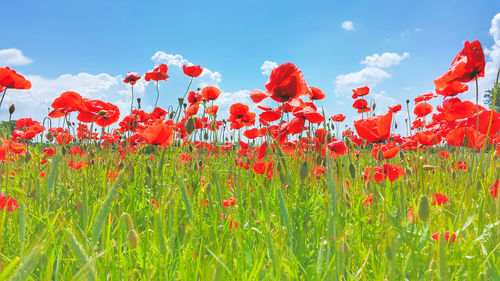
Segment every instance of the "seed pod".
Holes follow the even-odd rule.
[[[204,136],[204,140],[208,140],[209,136],[207,132],[205,132],[203,138]]]
[[[305,180],[309,172],[309,169],[307,161],[304,161],[301,165],[299,171],[299,177],[301,181]]]
[[[374,104],[373,102],[372,109],[373,110],[375,110],[376,106],[375,102]]]
[[[356,170],[354,164],[351,162],[349,165],[349,172],[352,179],[355,179],[356,174]]]
[[[195,122],[193,118],[191,117],[187,120],[186,125],[186,131],[188,134],[189,136],[195,129]]]
[[[212,190],[212,186],[211,182],[208,182],[207,187],[206,185],[206,189],[205,189],[207,194],[210,194]]]
[[[435,169],[439,167],[435,166],[429,165],[423,165],[423,170],[426,171],[430,171]]]
[[[54,139],[53,135],[51,131],[49,131],[46,135],[47,140],[50,142],[52,142]]]
[[[169,119],[173,119],[175,112],[176,111],[173,111],[169,113]]]
[[[25,161],[28,162],[31,160],[32,156],[31,152],[28,150],[27,149],[25,157]]]
[[[11,106],[10,104],[9,110],[9,114],[12,115],[15,111],[15,106],[13,103]]]
[[[397,122],[395,122],[395,129],[399,128],[398,127]]]
[[[277,168],[276,167],[277,171],[281,173],[282,169],[280,161],[279,163],[278,161]]]
[[[178,98],[178,101],[179,107],[182,106],[184,99],[182,98]]]
[[[405,169],[405,174],[410,175],[412,175],[412,171],[411,168],[407,167]]]
[[[382,149],[379,149],[378,154],[377,152],[377,157],[378,161],[381,161],[379,162],[383,161],[384,157]]]
[[[128,235],[127,235],[129,243],[132,249],[134,249],[138,246],[139,238],[139,237],[135,229],[132,229],[128,231]]]
[[[321,165],[321,164],[323,160],[321,155],[319,153],[318,155],[315,160],[315,161],[317,165]]]
[[[149,176],[151,176],[151,172],[152,172],[150,167],[148,166],[146,166],[146,170]]]
[[[426,195],[422,195],[420,199],[419,207],[418,211],[418,215],[421,220],[425,222],[429,219],[430,212],[430,208],[428,199]]]

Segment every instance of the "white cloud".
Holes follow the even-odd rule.
[[[354,30],[354,26],[352,21],[344,21],[343,23],[342,21],[341,27],[345,30],[351,31]]]
[[[194,65],[193,63],[186,59],[180,54],[174,54],[176,55],[166,53],[161,51],[157,51],[151,58],[152,61],[158,64],[164,63],[170,66],[175,66],[180,68],[184,65]],[[202,66],[203,70],[202,74],[197,78],[196,78],[193,86],[202,88],[206,86],[217,86],[222,81],[220,72],[212,71],[207,68]]]
[[[401,61],[409,57],[411,55],[407,52],[405,52],[401,55],[398,54],[394,52],[391,53],[387,52],[381,55],[377,54],[375,54],[371,56],[367,56],[361,63],[369,66],[381,68],[385,68],[390,66],[399,64]]]
[[[483,101],[483,96],[486,90],[491,89],[495,83],[498,70],[500,67],[500,13],[497,13],[494,17],[491,22],[491,27],[489,31],[490,34],[493,38],[494,42],[493,46],[489,49],[485,49],[486,60],[485,73],[485,78],[478,78],[479,90],[479,95]],[[471,85],[470,84],[469,88],[471,92],[471,88],[475,93],[475,86]]]
[[[337,76],[334,82],[336,86],[336,91],[343,90],[349,91],[353,88],[362,86],[367,85],[370,87],[374,87],[378,83],[382,81],[391,77],[392,76],[380,68],[368,66],[360,71],[346,74],[342,74]]]
[[[269,61],[265,60],[260,69],[262,70],[262,74],[265,75],[270,75],[273,69],[277,67],[278,65],[277,63],[272,61]]]
[[[10,48],[8,49],[4,49],[0,50],[0,65],[1,67],[6,66],[21,65],[25,65],[29,64],[33,62],[34,61],[27,57],[22,54],[22,51],[14,48]]]

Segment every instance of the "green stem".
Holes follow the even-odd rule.
[[[3,93],[2,97],[0,101],[0,109],[3,102],[4,98],[6,94],[7,89],[6,87]]]
[[[159,87],[158,89],[159,85],[159,83],[160,82],[156,81],[156,85],[157,97],[155,103],[154,110],[157,106],[157,105],[159,98],[160,93],[159,92]]]

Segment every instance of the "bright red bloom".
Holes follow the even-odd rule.
[[[208,106],[206,109],[206,113],[209,114],[217,114],[219,107],[216,105],[212,106]]]
[[[192,77],[196,77],[200,76],[203,70],[200,65],[196,66],[189,66],[183,65],[183,71],[185,75]]]
[[[440,193],[435,193],[434,195],[434,199],[432,205],[437,205],[439,206],[444,204],[450,200],[444,195]]]
[[[480,42],[476,40],[471,43],[469,41],[465,41],[464,47],[453,61],[448,71],[440,77],[434,80],[437,92],[445,92],[445,89],[450,86],[450,84],[458,82],[466,83],[478,77],[484,77],[485,61],[484,54]],[[459,85],[456,84],[451,87],[457,89],[461,89]]]
[[[467,164],[463,161],[459,161],[457,164],[457,168],[461,170],[467,170]]]
[[[54,110],[49,113],[49,117],[54,118],[65,116],[71,112],[79,110],[82,108],[82,99],[81,95],[72,91],[68,91],[61,94],[61,96],[57,98],[52,102],[51,106]]]
[[[4,210],[7,205],[7,210],[8,212],[12,212],[18,209],[19,206],[18,205],[17,201],[8,195],[7,195],[2,192],[0,192],[0,210]]]
[[[52,148],[48,147],[43,149],[43,153],[47,156],[52,156],[54,155],[56,150],[54,149],[56,148]]]
[[[352,106],[353,108],[358,109],[358,113],[366,112],[370,110],[370,108],[368,106],[368,102],[364,99],[360,98],[355,101]]]
[[[436,88],[436,93],[445,97],[452,96],[454,96],[460,93],[464,92],[468,90],[468,86],[458,81],[454,81],[447,84],[446,83],[443,87],[445,88]]]
[[[415,134],[417,137],[420,143],[424,145],[435,145],[441,142],[441,137],[437,134],[431,131],[425,131],[423,132],[418,132]]]
[[[435,95],[431,92],[430,91],[418,96],[414,99],[416,105],[422,101],[427,101],[433,98],[437,97],[437,95]]]
[[[471,117],[476,112],[476,108],[475,104],[469,101],[462,101],[458,98],[449,98],[444,100],[442,108],[443,118],[448,121],[454,121],[458,119],[462,119]]]
[[[254,103],[258,103],[265,99],[265,98],[270,97],[270,93],[262,91],[258,89],[254,89],[250,94],[250,97]]]
[[[365,207],[369,205],[373,205],[373,194],[369,194],[368,196],[365,196],[365,201],[364,199],[363,204]]]
[[[207,101],[211,101],[216,100],[219,96],[221,92],[221,90],[214,86],[207,86],[202,89],[201,92],[202,97]]]
[[[266,89],[271,93],[271,98],[278,102],[287,102],[294,99],[298,98],[300,96],[308,94],[309,90],[306,83],[302,73],[298,67],[291,63],[285,63],[273,69],[269,78],[269,79],[265,85]]]
[[[339,122],[343,122],[346,118],[346,116],[342,114],[337,114],[331,117],[332,121]]]
[[[444,159],[446,159],[450,157],[450,156],[449,152],[445,151],[440,151],[439,154],[439,156],[443,158]]]
[[[368,95],[370,90],[368,86],[365,86],[360,88],[354,89],[352,89],[353,93],[352,97],[353,99],[357,99],[358,97]]]
[[[492,197],[497,198],[498,194],[498,190],[500,182],[500,180],[497,180],[490,188],[489,190]]]
[[[83,99],[82,104],[79,115],[76,117],[79,121],[87,123],[94,122],[99,126],[106,127],[118,121],[119,120],[120,112],[117,106],[113,104],[104,102],[99,100],[95,100]]]
[[[63,132],[58,134],[57,133],[56,139],[57,143],[62,144],[60,145],[65,145],[69,144],[74,137],[70,134],[67,132]]]
[[[348,149],[346,145],[343,141],[339,140],[335,140],[327,144],[327,146],[329,150],[338,154],[342,155],[346,154]]]
[[[135,85],[136,81],[138,81],[141,77],[138,73],[134,72],[128,72],[124,80],[125,83],[130,83],[131,85]]]
[[[171,145],[173,141],[175,133],[173,128],[171,125],[164,123],[158,120],[156,123],[150,126],[144,130],[141,134],[144,139],[146,143],[153,145],[159,145],[163,147],[166,147]]]
[[[249,107],[246,105],[239,103],[234,103],[230,108],[230,116],[228,119],[229,122],[231,122],[231,128],[234,129],[239,129],[246,126],[251,126],[255,124],[255,118],[256,114],[251,112],[249,112]]]
[[[417,116],[419,117],[423,117],[433,112],[433,106],[428,103],[419,103],[414,109],[413,113]]]
[[[231,206],[234,206],[235,202],[235,197],[233,196],[232,195],[229,199],[225,200],[222,201],[223,206],[225,206],[227,208]]]
[[[168,69],[168,67],[166,64],[162,64],[158,66],[153,70],[154,71],[145,74],[145,80],[148,81],[152,80],[157,81],[165,80],[170,77],[169,76],[167,73]]]
[[[404,169],[399,165],[396,165],[384,163],[382,166],[375,167],[373,168],[369,167],[365,168],[364,172],[364,176],[363,176],[366,181],[371,180],[372,173],[373,171],[373,178],[376,182],[380,182],[388,178],[391,183],[397,179],[397,178],[402,177],[405,175]]]
[[[194,104],[202,101],[202,95],[194,91],[190,91],[188,94],[188,96],[187,100],[189,103],[190,104]]]
[[[31,87],[31,82],[26,79],[15,71],[10,69],[9,67],[4,67],[6,68],[0,68],[0,87],[2,86],[6,88],[15,89],[30,89]]]
[[[402,108],[401,104],[400,104],[393,106],[389,106],[388,109],[394,113],[399,112]]]
[[[437,243],[439,240],[439,234],[440,233],[436,232],[432,235],[432,239],[434,239]],[[445,240],[449,240],[450,238],[450,232],[448,231],[446,232],[445,232],[444,236]],[[454,232],[451,236],[451,242],[455,242],[456,240],[456,235]]]
[[[86,161],[81,161],[73,162],[71,158],[69,159],[68,160],[68,166],[78,170],[82,168],[83,167],[88,165],[88,162]]]
[[[264,161],[259,161],[261,162],[257,162],[253,164],[252,163],[252,168],[255,173],[258,174],[264,174],[266,169],[266,162]]]
[[[368,142],[381,142],[387,139],[390,135],[390,131],[392,119],[392,112],[388,112],[387,114],[383,115],[375,116],[355,121],[354,122],[354,126],[359,136],[364,139]]]
[[[399,151],[400,147],[395,145],[393,142],[389,142],[385,144],[374,144],[374,147],[370,153],[376,159],[378,159],[378,154],[380,150],[382,151],[383,159],[391,159],[395,157]]]
[[[326,96],[321,89],[320,89],[316,87],[310,87],[309,90],[310,88],[309,98],[312,100],[320,100],[325,98]]]

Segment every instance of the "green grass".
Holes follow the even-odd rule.
[[[321,157],[310,151],[302,156],[284,156],[281,177],[277,174],[268,182],[264,176],[235,166],[236,150],[215,156],[204,150],[193,150],[191,162],[180,164],[179,154],[188,150],[172,147],[139,151],[121,158],[116,147],[100,148],[87,146],[88,153],[82,157],[90,163],[79,171],[67,166],[70,155],[59,146],[57,156],[50,157],[49,164],[41,165],[41,147],[29,147],[31,159],[22,156],[16,161],[2,163],[1,189],[18,201],[20,208],[11,213],[3,209],[0,257],[0,279],[21,280],[500,280],[500,203],[490,195],[489,188],[498,179],[500,169],[498,157],[494,151],[487,151],[479,168],[481,154],[467,148],[454,148],[449,159],[440,158],[437,152],[443,148],[402,152],[387,163],[402,165],[407,174],[393,182],[365,182],[362,178],[364,167],[382,165],[364,149],[363,156],[345,155],[333,160]],[[414,224],[406,217],[411,207],[418,216],[421,195],[429,197],[429,219],[425,223],[420,219]],[[437,231],[442,236],[445,231],[457,234],[456,241],[441,239],[437,243],[430,236]],[[443,206],[431,205],[434,193],[443,193],[451,200]],[[326,167],[326,175],[317,177],[309,172],[319,161]],[[235,205],[226,209],[221,201],[232,196],[236,198]],[[468,164],[468,170],[454,170],[455,163],[462,160]],[[108,170],[120,170],[120,176],[115,179],[107,179]],[[373,194],[373,205],[363,205],[367,194]],[[268,157],[277,158],[278,153],[268,151]],[[38,175],[43,171],[48,172],[44,179]],[[207,200],[209,204],[203,207],[201,202]]]

